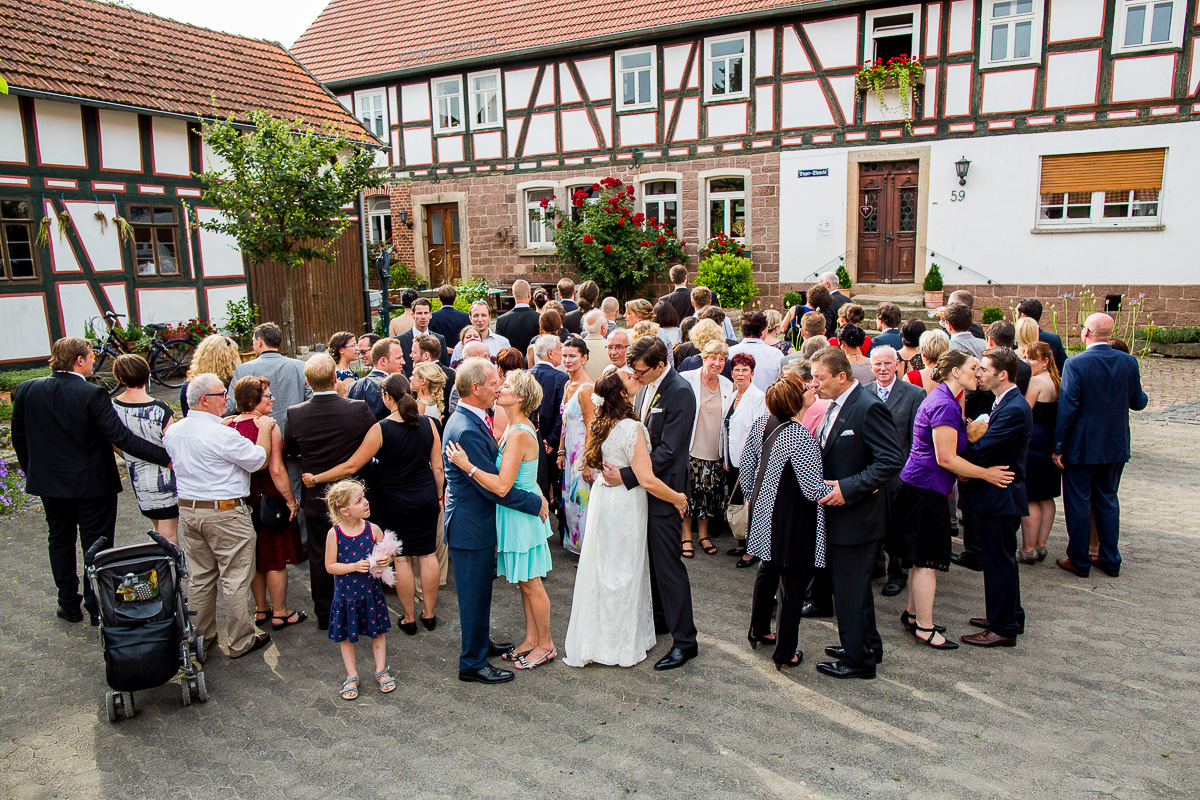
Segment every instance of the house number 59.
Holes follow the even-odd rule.
[[[961,202],[965,200],[965,190],[952,190],[951,195],[951,202]]]

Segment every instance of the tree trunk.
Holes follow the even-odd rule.
[[[283,309],[284,315],[283,325],[284,331],[284,352],[291,357],[295,357],[296,353],[295,311],[293,298],[295,274],[297,270],[291,267],[284,266],[285,286],[285,293]]]

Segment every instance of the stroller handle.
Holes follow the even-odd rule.
[[[147,534],[151,539],[168,553],[177,566],[179,573],[181,579],[186,579],[188,574],[187,571],[185,558],[182,550],[179,546],[171,542],[153,529],[148,529]]]
[[[94,560],[95,556],[102,550],[108,546],[109,540],[106,536],[97,539],[84,555],[84,560],[85,566],[90,566]]]

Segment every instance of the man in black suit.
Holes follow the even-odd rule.
[[[1007,347],[995,347],[985,351],[981,360],[980,384],[991,392],[995,397],[987,423],[978,420],[974,425],[985,428],[983,435],[968,446],[964,457],[973,464],[985,468],[1002,466],[1014,473],[1011,483],[1004,489],[984,480],[970,480],[961,489],[964,506],[973,513],[979,528],[985,592],[986,616],[969,620],[971,624],[983,628],[982,632],[960,637],[964,643],[983,647],[1014,646],[1018,635],[1024,631],[1025,613],[1021,605],[1018,570],[1015,554],[1021,518],[1028,514],[1025,475],[1026,458],[1033,425],[1031,409],[1012,379],[1019,361],[1014,351]]]
[[[837,678],[873,678],[882,655],[882,645],[875,622],[871,577],[876,552],[885,530],[887,506],[885,488],[903,467],[905,456],[897,443],[894,423],[886,405],[875,395],[868,392],[855,380],[847,357],[841,349],[827,346],[815,354],[812,361],[812,387],[819,397],[832,401],[817,430],[826,481],[834,490],[819,502],[825,507],[828,570],[835,601],[841,647],[826,648],[826,653],[840,660],[818,663],[818,671]]]
[[[450,363],[449,355],[450,351],[447,347],[447,341],[444,336],[433,331],[430,326],[432,314],[431,302],[426,298],[419,298],[412,303],[414,323],[412,328],[396,337],[401,345],[404,359],[403,374],[411,379],[413,364],[412,355],[414,338],[423,335],[435,336],[440,344],[441,355],[436,359],[443,367],[448,367]]]
[[[430,330],[442,336],[445,342],[458,343],[460,334],[463,328],[470,324],[470,315],[453,308],[457,293],[452,286],[445,284],[438,289],[438,297],[441,304],[440,308],[431,315],[429,326]]]
[[[871,349],[870,365],[877,379],[866,386],[867,392],[876,395],[886,405],[892,416],[895,430],[895,440],[902,453],[906,455],[911,452],[913,424],[917,410],[927,395],[922,388],[897,377],[898,352],[888,344]],[[904,542],[906,531],[900,529],[895,518],[895,503],[900,484],[899,474],[888,482],[885,492],[888,507],[887,524],[883,545],[878,552],[875,571],[882,571],[885,548],[889,557],[886,568],[887,581],[882,590],[882,596],[894,596],[900,593],[907,584],[908,569],[902,565],[899,554],[907,551]]]
[[[691,298],[691,293],[687,286],[687,268],[681,265],[676,265],[670,269],[669,275],[674,287],[673,291],[659,298],[658,301],[665,301],[675,309],[681,321],[696,313]]]
[[[1056,365],[1061,376],[1066,358],[1066,354],[1062,344],[1061,337],[1055,333],[1040,329],[1040,321],[1043,311],[1043,304],[1036,299],[1028,298],[1020,301],[1017,305],[1017,314],[1022,317],[1029,317],[1039,324],[1039,341],[1046,343],[1050,348]]]
[[[313,393],[310,399],[286,409],[285,447],[288,455],[299,458],[302,473],[319,474],[346,461],[353,455],[377,420],[365,401],[341,398],[336,391],[336,365],[327,354],[316,354],[309,358],[304,367],[305,377]],[[331,484],[319,484],[313,488],[303,487],[302,508],[309,533],[308,546],[311,592],[319,629],[327,630],[333,591],[333,578],[325,570],[325,552],[326,532],[330,528],[324,496]]]
[[[634,399],[633,408],[650,432],[651,458],[654,474],[671,488],[686,493],[689,479],[689,445],[696,412],[695,396],[688,383],[674,369],[668,369],[666,347],[660,338],[647,336],[635,341],[627,352],[628,362],[643,388]],[[669,503],[650,496],[648,508],[648,539],[653,607],[657,632],[671,632],[674,646],[653,667],[658,670],[674,669],[698,655],[689,578],[682,560],[681,524],[678,510]],[[603,472],[605,483],[610,486],[622,484],[631,490],[639,485],[631,466],[618,470],[605,463]]]
[[[347,396],[351,399],[365,401],[377,419],[382,420],[390,414],[383,401],[380,385],[388,375],[399,372],[403,369],[404,359],[399,341],[392,338],[378,340],[371,349],[370,362],[374,366],[368,374],[358,379],[350,388]]]
[[[839,278],[835,272],[826,272],[820,276],[819,281],[830,293],[832,302],[825,312],[826,316],[834,321],[835,329],[837,325],[838,312],[842,306],[850,302],[850,298],[841,292]]]
[[[532,420],[537,430],[542,446],[539,456],[538,482],[543,494],[551,501],[551,507],[561,517],[560,509],[555,499],[559,493],[554,490],[558,486],[556,461],[552,456],[557,452],[562,429],[561,407],[565,385],[568,381],[567,375],[557,368],[561,361],[561,340],[554,334],[545,334],[535,339],[534,352],[537,362],[531,372],[542,388],[542,402]]]
[[[518,280],[512,284],[512,291],[515,303],[514,308],[499,317],[496,326],[497,333],[507,338],[512,346],[524,354],[531,341],[539,335],[539,313],[530,306],[531,292],[529,283],[524,280]]]
[[[567,313],[578,310],[579,306],[574,299],[576,288],[574,283],[570,278],[564,277],[557,282],[557,292],[559,301]]]
[[[415,364],[426,363],[438,363],[446,382],[443,388],[443,404],[447,411],[447,417],[450,412],[450,398],[456,378],[456,372],[440,362],[440,357],[446,352],[442,348],[442,342],[431,335],[418,335],[413,342],[409,357]]]
[[[90,341],[80,338],[63,338],[53,343],[50,364],[52,375],[18,384],[14,395],[10,437],[26,479],[26,492],[41,497],[48,528],[48,555],[58,594],[57,616],[70,622],[82,621],[76,555],[77,538],[85,552],[102,536],[115,545],[115,525],[121,484],[112,449],[113,445],[135,457],[166,467],[171,460],[164,449],[133,434],[119,419],[105,390],[89,381],[95,358]],[[90,583],[85,581],[83,600],[94,626],[98,623],[99,608]]]
[[[974,300],[973,293],[968,290],[961,289],[955,291],[950,294],[947,300],[947,305],[955,303],[960,303],[966,306],[969,311],[973,312],[973,304]],[[974,322],[972,317],[967,330],[975,339],[986,339],[982,326],[978,323]]]

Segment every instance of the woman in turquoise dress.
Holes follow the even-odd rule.
[[[553,568],[547,539],[552,533],[549,523],[539,517],[497,505],[496,513],[498,557],[497,574],[520,586],[526,621],[525,640],[503,657],[519,669],[531,669],[554,660],[559,655],[550,631],[550,603],[541,579]],[[447,444],[446,453],[451,461],[485,489],[503,497],[514,487],[531,492],[540,492],[537,481],[539,439],[528,417],[541,405],[542,389],[532,374],[524,370],[509,370],[498,395],[497,404],[507,415],[509,425],[501,442],[496,465],[499,475],[476,469],[463,450],[454,443]]]

